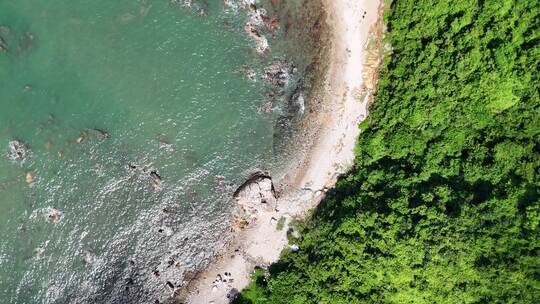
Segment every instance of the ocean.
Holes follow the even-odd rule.
[[[245,32],[246,12],[240,8],[225,7],[222,0],[196,1],[188,8],[185,1],[149,0],[0,0],[0,211],[0,303],[166,303],[182,283],[185,275],[205,265],[219,249],[229,231],[235,207],[231,194],[247,175],[256,170],[278,171],[284,165],[277,148],[276,124],[287,111],[278,97],[294,85],[296,68],[288,66],[291,75],[281,75],[284,83],[276,84],[264,80],[265,67],[288,59],[281,31],[269,38],[271,48],[264,56],[256,52],[253,40]],[[18,159],[10,154],[10,142],[20,144],[27,154]]]

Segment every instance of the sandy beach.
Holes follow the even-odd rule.
[[[251,274],[255,266],[268,266],[279,258],[281,251],[288,246],[286,234],[288,224],[292,218],[305,216],[306,212],[316,206],[324,196],[325,190],[332,187],[340,175],[353,163],[355,142],[359,134],[358,124],[367,116],[367,108],[374,84],[369,82],[369,55],[368,46],[371,33],[380,20],[380,0],[327,0],[324,5],[327,12],[327,22],[331,31],[331,47],[328,57],[328,69],[324,79],[325,87],[323,101],[327,110],[315,114],[324,124],[308,154],[296,169],[288,174],[288,189],[278,200],[276,210],[259,213],[254,222],[240,232],[228,247],[226,252],[219,257],[193,281],[185,300],[191,304],[208,303],[220,304],[229,302],[229,298],[249,284]],[[277,229],[277,222],[284,221],[284,229]],[[276,185],[284,181],[275,180]]]

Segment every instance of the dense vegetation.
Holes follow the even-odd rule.
[[[363,131],[358,141],[356,166],[344,177],[303,228],[299,252],[284,252],[282,259],[270,268],[270,275],[266,280],[259,271],[256,279],[236,300],[240,303],[538,303],[540,296],[540,205],[539,201],[540,137],[540,29],[539,0],[394,0],[386,11],[387,38],[393,49],[384,66],[368,122],[361,125]]]

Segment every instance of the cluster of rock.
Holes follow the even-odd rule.
[[[224,272],[223,275],[219,274],[218,274],[216,278],[212,283],[212,291],[215,292],[221,285],[225,285],[230,284],[234,282],[234,280],[231,273],[229,272]]]
[[[161,185],[162,181],[162,178],[157,169],[152,167],[149,168],[145,166],[141,165],[133,164],[128,164],[128,169],[135,172],[142,173],[142,176],[147,177],[150,179],[151,184],[154,189],[158,189]]]
[[[270,17],[266,10],[257,6],[254,0],[224,0],[225,7],[235,9],[240,8],[247,11],[248,19],[244,27],[245,31],[254,42],[256,51],[261,54],[265,53],[269,48],[268,40],[265,35],[275,33],[280,27],[280,17]]]
[[[7,158],[10,160],[19,162],[23,162],[28,156],[30,151],[27,145],[21,141],[17,140],[11,140],[8,144],[8,149]]]
[[[25,32],[18,38],[17,51],[19,54],[24,52],[34,47],[35,41],[35,35],[30,32]],[[9,44],[9,39],[11,35],[11,31],[10,27],[4,25],[0,25],[0,53],[2,52],[6,53],[10,51],[11,48]]]
[[[262,79],[269,84],[277,87],[282,88],[286,86],[289,82],[292,76],[297,70],[295,66],[289,62],[282,60],[276,60],[266,67],[262,76]]]
[[[262,212],[270,212],[275,210],[277,206],[277,196],[272,179],[266,172],[255,172],[235,191],[233,196],[246,215],[249,217],[255,217]]]

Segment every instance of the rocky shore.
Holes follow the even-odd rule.
[[[320,51],[310,58],[311,62],[306,69],[312,77],[300,82],[289,96],[289,108],[294,115],[284,116],[282,123],[287,125],[282,129],[297,130],[286,139],[295,142],[287,152],[292,162],[283,176],[270,176],[264,172],[257,172],[246,178],[246,182],[239,187],[234,194],[239,210],[233,224],[236,236],[231,239],[223,253],[206,269],[198,273],[188,286],[177,294],[177,303],[228,303],[243,288],[249,284],[251,274],[255,266],[266,267],[277,260],[282,250],[288,248],[293,251],[302,250],[293,243],[289,245],[288,236],[292,240],[299,235],[290,224],[293,219],[305,216],[306,212],[318,204],[327,190],[333,186],[339,175],[344,173],[353,160],[355,141],[360,132],[357,126],[367,115],[367,106],[373,91],[375,77],[367,77],[381,61],[368,50],[369,35],[380,23],[379,1],[357,0],[322,0],[322,14],[315,14],[319,18],[312,19],[310,31],[312,43],[320,45]],[[271,67],[266,71],[270,81],[279,85],[280,78],[287,69]]]

